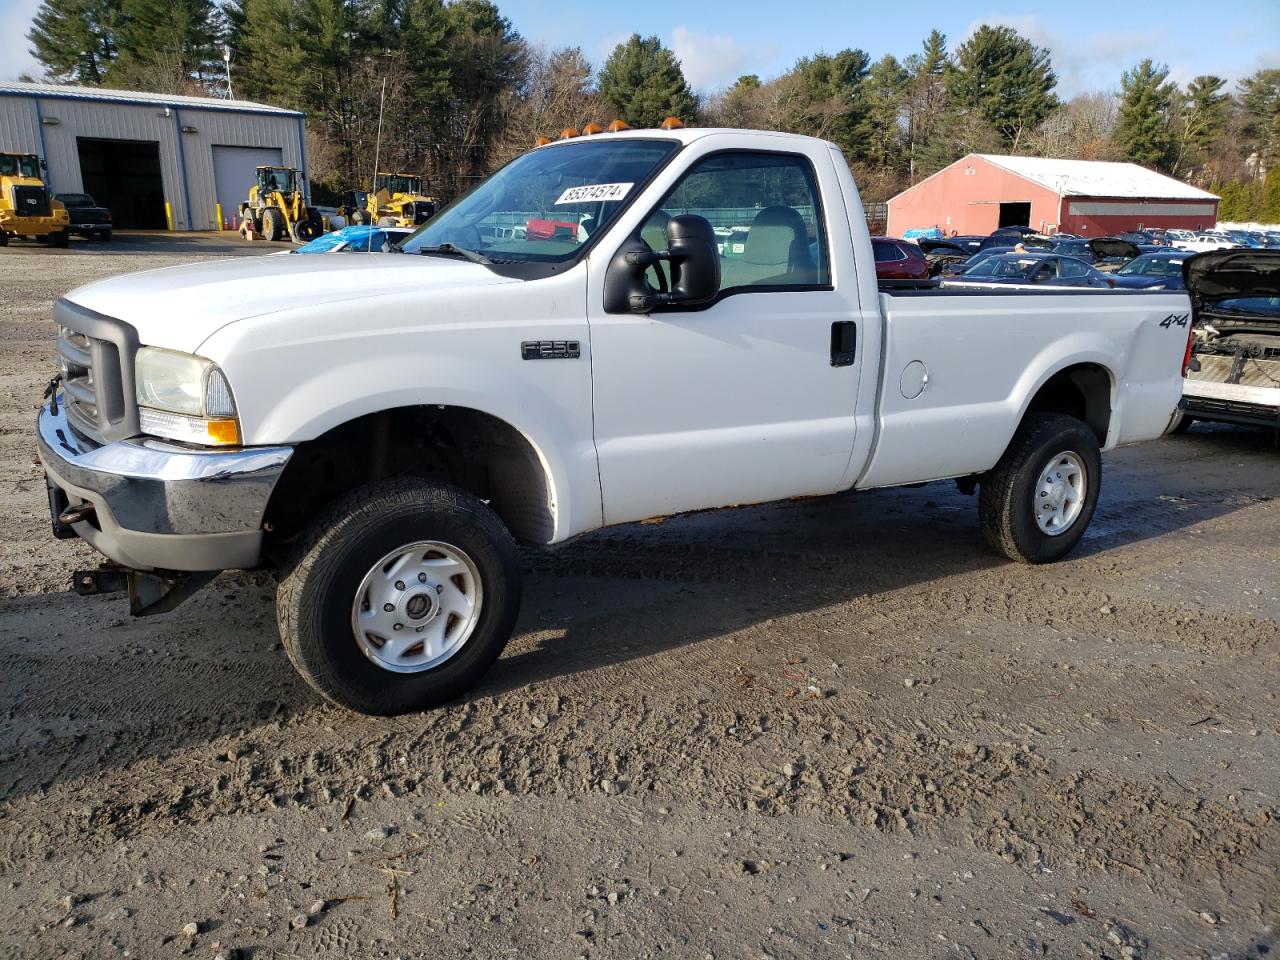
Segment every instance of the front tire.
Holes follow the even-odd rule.
[[[1101,482],[1101,461],[1098,441],[1089,427],[1075,418],[1056,414],[1031,414],[1025,419],[998,464],[981,479],[979,508],[982,531],[987,543],[996,551],[1015,561],[1033,564],[1053,562],[1068,554],[1081,539],[1095,510]]]
[[[512,633],[520,604],[522,572],[513,539],[491,508],[469,494],[448,485],[404,478],[367,485],[342,498],[301,537],[277,592],[277,619],[284,647],[295,668],[316,691],[332,702],[364,714],[389,715],[424,710],[456,698],[477,682],[500,654]]]
[[[270,241],[279,241],[285,234],[284,216],[276,208],[268,208],[263,212],[262,219],[261,233]]]

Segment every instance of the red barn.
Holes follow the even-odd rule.
[[[986,235],[1000,227],[1022,225],[1044,232],[1061,232],[1086,236],[1105,236],[1141,227],[1159,228],[1210,229],[1216,224],[1218,196],[1135,164],[1013,156],[970,154],[888,200],[887,234],[901,237],[906,230],[937,227],[948,234]]]

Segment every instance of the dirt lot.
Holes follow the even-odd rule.
[[[269,576],[227,575],[175,613],[134,622],[120,599],[81,600],[65,592],[70,567],[94,562],[82,546],[52,541],[29,429],[51,364],[50,300],[93,277],[226,252],[259,252],[236,241],[136,242],[0,252],[0,744],[0,955],[19,957],[696,957],[1252,957],[1274,953],[1280,921],[1280,473],[1270,433],[1198,426],[1188,436],[1108,454],[1102,504],[1089,535],[1069,562],[1034,570],[998,561],[981,545],[974,503],[946,485],[774,505],[622,528],[529,557],[523,621],[503,659],[471,698],[428,715],[389,720],[354,717],[321,703],[293,674],[275,636]]]

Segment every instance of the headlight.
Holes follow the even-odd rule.
[[[234,399],[225,376],[215,363],[204,358],[169,350],[147,347],[138,352],[135,364],[136,395],[140,410],[140,427],[145,433],[189,442],[212,445],[234,445],[240,443],[240,431]]]

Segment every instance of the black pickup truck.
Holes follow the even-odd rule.
[[[82,193],[60,193],[55,195],[55,199],[63,203],[70,216],[69,231],[86,237],[97,236],[100,240],[107,241],[111,239],[112,231],[112,215],[107,208],[96,205],[93,196]]]

